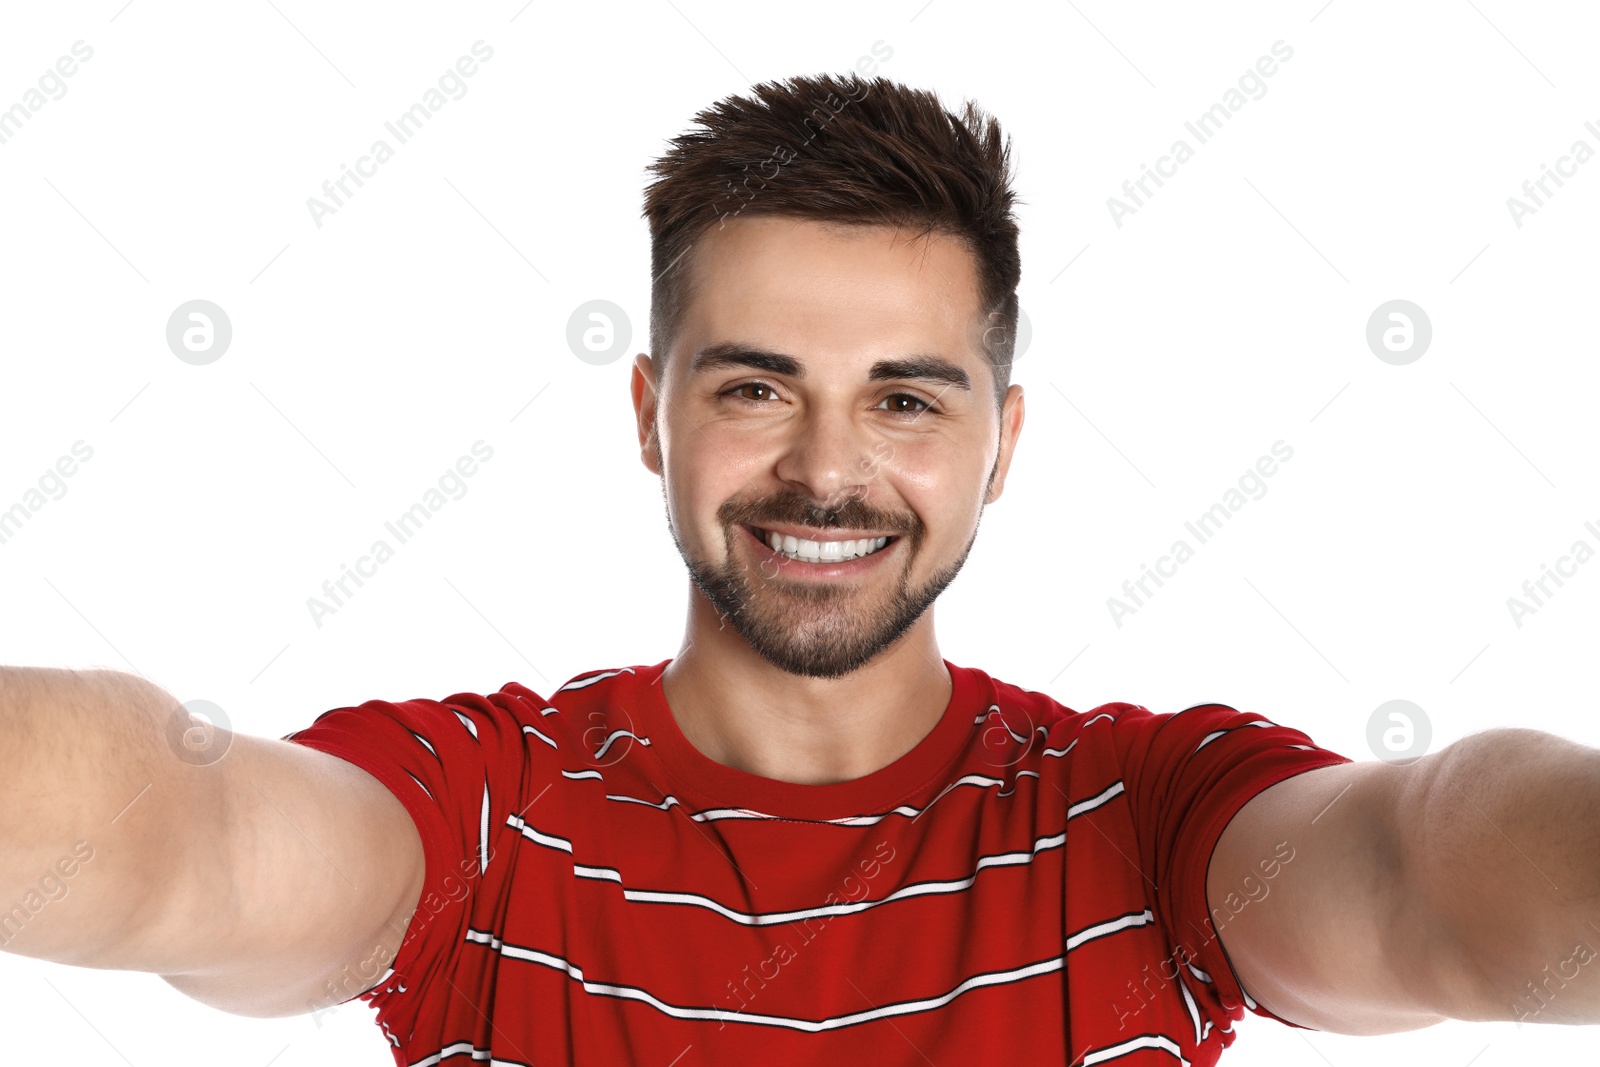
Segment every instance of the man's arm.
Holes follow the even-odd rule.
[[[117,672],[0,668],[0,950],[74,965],[155,972],[183,993],[220,1009],[247,1016],[289,1015],[329,1006],[372,987],[395,956],[421,892],[425,864],[421,842],[410,815],[384,785],[344,760],[289,742],[232,734],[215,739],[227,752],[213,762],[181,758],[172,741],[177,700],[150,682]]]
[[[1447,1019],[1600,1023],[1600,751],[1533,730],[1506,729],[1479,733],[1405,766],[1370,761],[1315,769],[1275,785],[1248,802],[1226,828],[1209,863],[1207,895],[1217,933],[1247,994],[1275,1015],[1307,1027],[1353,1034],[1383,1033],[1426,1026]],[[1293,851],[1288,862],[1269,863],[1282,842]]]

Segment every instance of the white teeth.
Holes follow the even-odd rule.
[[[774,532],[768,532],[765,539],[768,546],[773,550],[791,558],[812,562],[835,562],[849,560],[865,556],[882,549],[887,543],[889,537],[867,538],[855,540],[820,542]]]

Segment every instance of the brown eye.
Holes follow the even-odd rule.
[[[882,402],[888,412],[899,414],[918,414],[931,408],[927,402],[914,395],[901,393],[888,396]]]
[[[733,391],[743,398],[754,401],[765,401],[773,398],[773,391],[767,384],[759,382],[751,382],[739,386]]]

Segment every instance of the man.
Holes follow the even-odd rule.
[[[708,109],[657,164],[645,204],[653,239],[651,354],[636,359],[631,384],[643,464],[661,478],[669,528],[693,578],[685,638],[674,660],[583,672],[545,697],[513,682],[496,693],[335,708],[286,740],[208,735],[156,686],[122,674],[12,669],[0,673],[0,729],[17,765],[7,776],[1,891],[10,899],[75,836],[138,796],[100,835],[73,894],[3,930],[7,950],[68,963],[152,971],[195,999],[248,1016],[321,1010],[359,996],[375,1007],[398,1064],[1070,1063],[1213,1064],[1246,1009],[1306,1027],[1367,1034],[1421,1027],[1445,1018],[1599,1022],[1600,753],[1526,729],[1482,733],[1405,766],[1352,762],[1261,716],[1210,703],[1163,716],[1120,702],[1080,712],[939,656],[931,605],[963,565],[985,506],[1000,497],[1024,420],[1022,389],[1008,382],[1020,269],[1007,146],[994,119],[886,81],[822,76],[766,84]],[[996,595],[997,620],[1026,605],[1008,589]]]

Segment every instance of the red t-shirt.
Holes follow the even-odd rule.
[[[366,994],[401,1066],[466,1063],[623,1065],[1024,1064],[1211,1065],[1250,1003],[1223,954],[1216,930],[1264,894],[1293,853],[1292,843],[1269,843],[1257,878],[1207,912],[1206,871],[1216,841],[1235,811],[1264,788],[1303,771],[1348,760],[1261,716],[1210,703],[1165,716],[1119,701],[1080,714],[1045,696],[948,663],[954,693],[940,722],[905,755],[866,777],[831,785],[786,784],[727,767],[702,756],[678,729],[657,682],[667,662],[582,674],[545,698],[514,682],[492,693],[332,709],[289,738],[362,766],[394,792],[415,820],[426,852],[426,888],[391,970]]]

